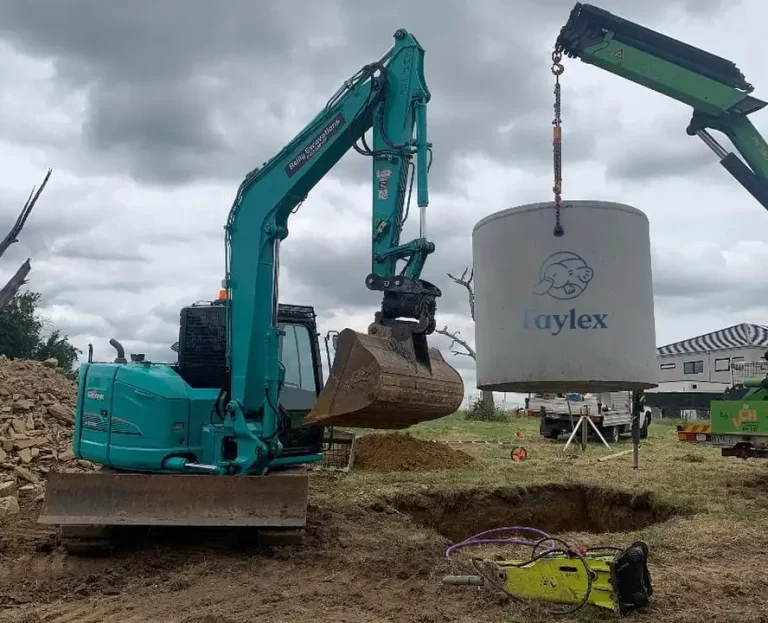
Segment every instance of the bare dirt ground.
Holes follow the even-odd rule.
[[[609,452],[596,446],[562,454],[563,444],[537,438],[537,422],[467,423],[458,415],[412,429],[414,436],[438,439],[463,438],[510,439],[527,447],[530,459],[519,464],[510,461],[510,446],[460,447],[476,460],[457,469],[383,472],[355,468],[350,474],[316,473],[311,476],[311,502],[306,542],[298,548],[255,549],[235,533],[198,536],[185,531],[155,536],[139,550],[121,551],[105,559],[81,559],[61,552],[55,533],[34,523],[41,504],[36,490],[18,491],[20,513],[0,520],[0,621],[12,623],[149,623],[237,623],[256,620],[272,623],[345,623],[552,622],[554,618],[539,607],[509,602],[496,592],[440,585],[444,573],[466,571],[467,558],[445,561],[446,545],[482,529],[511,524],[529,525],[556,533],[578,546],[604,545],[626,546],[639,537],[650,545],[650,566],[655,592],[651,610],[631,620],[665,623],[727,622],[768,623],[768,465],[721,458],[717,449],[683,446],[674,440],[674,427],[655,424],[641,452],[641,470],[632,470],[630,456],[599,464],[595,459]],[[587,606],[575,615],[557,621],[612,621],[613,616]]]

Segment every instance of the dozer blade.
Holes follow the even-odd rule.
[[[325,387],[305,420],[306,424],[381,429],[403,429],[418,423],[443,417],[458,411],[464,396],[464,386],[460,374],[446,363],[438,349],[427,347],[426,336],[417,334],[400,339],[370,335],[346,329],[339,334],[334,361]]]
[[[306,524],[308,496],[308,474],[305,468],[259,476],[118,473],[112,472],[68,473],[50,473],[47,480],[45,501],[38,523],[65,526],[83,525],[124,526],[182,526],[286,528],[303,528]]]

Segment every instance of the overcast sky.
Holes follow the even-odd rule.
[[[574,3],[569,0],[441,0],[439,12],[431,2],[343,0],[272,2],[179,0],[116,2],[97,0],[0,0],[0,161],[0,225],[7,230],[34,184],[53,166],[53,176],[19,241],[3,258],[0,274],[4,281],[28,255],[33,259],[29,287],[42,293],[45,314],[84,351],[92,341],[97,359],[111,358],[110,336],[153,359],[172,359],[180,306],[216,296],[223,271],[223,225],[240,181],[247,172],[272,156],[319,111],[344,80],[389,47],[397,27],[410,29],[426,49],[426,78],[433,95],[428,117],[434,150],[428,232],[438,246],[423,274],[443,289],[438,322],[473,338],[464,291],[445,276],[471,263],[471,229],[481,217],[514,205],[551,199],[552,46]],[[684,133],[691,111],[683,105],[576,60],[566,59],[563,79],[564,198],[615,200],[643,209],[651,223],[658,346],[742,321],[768,324],[768,302],[762,269],[768,259],[768,214],[720,166],[706,145]],[[290,235],[282,247],[281,301],[316,305],[322,329],[367,328],[380,301],[362,282],[369,271],[370,160],[351,152],[314,190],[289,223]],[[767,10],[759,0],[730,1],[706,0],[603,0],[602,8],[733,60],[762,97],[768,97],[768,72],[761,54]],[[473,391],[476,384],[471,361],[446,354]],[[757,127],[768,128],[764,111],[752,115]]]

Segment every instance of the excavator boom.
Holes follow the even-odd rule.
[[[722,166],[768,210],[768,144],[750,121],[748,115],[763,108],[767,103],[752,96],[753,87],[733,62],[616,16],[598,7],[582,3],[576,3],[567,22],[562,28],[556,42],[555,51],[598,67],[688,105],[693,108],[693,116],[686,131],[690,135],[697,135],[718,157]],[[723,148],[707,130],[716,130],[726,135],[743,158]]]

